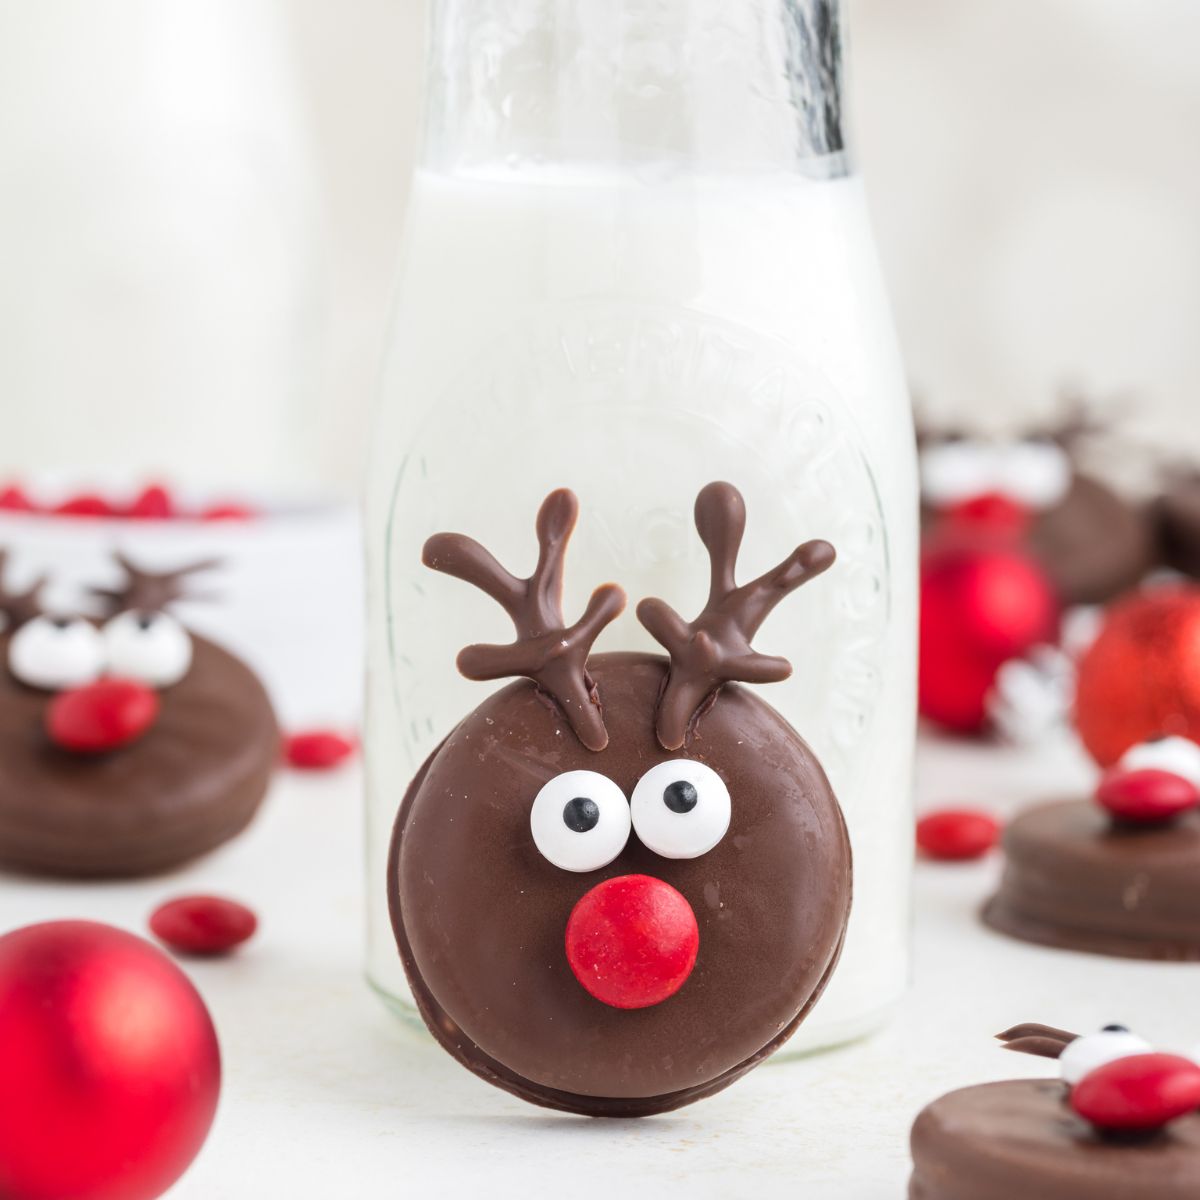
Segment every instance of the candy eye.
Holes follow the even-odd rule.
[[[618,856],[628,841],[631,825],[630,806],[623,792],[612,780],[596,772],[579,769],[558,775],[545,784],[536,797],[530,815],[531,831],[537,848],[544,858],[561,869],[574,872],[588,872],[606,866]]]
[[[1151,1052],[1150,1044],[1121,1025],[1109,1025],[1097,1033],[1077,1038],[1064,1048],[1058,1060],[1062,1079],[1069,1085],[1073,1086],[1092,1071],[1105,1064],[1120,1058]]]
[[[1200,745],[1186,738],[1178,736],[1168,736],[1156,740],[1144,742],[1128,750],[1119,761],[1118,767],[1124,771],[1151,769],[1164,771],[1180,776],[1200,788]]]
[[[176,620],[167,614],[129,611],[116,616],[105,625],[103,632],[109,668],[113,675],[136,680],[160,689],[176,683],[186,675],[192,659],[192,644],[190,636]]]
[[[635,788],[631,802],[633,824],[639,838],[646,847],[660,856],[675,859],[691,859],[705,854],[720,842],[730,824],[731,804],[728,789],[718,774],[703,763],[691,760],[674,760],[656,765],[642,776]]]
[[[1027,440],[997,450],[995,460],[996,482],[1001,491],[1033,509],[1046,509],[1056,506],[1064,499],[1070,489],[1074,471],[1070,458],[1059,444],[1046,440]]]
[[[922,492],[929,503],[936,507],[948,507],[994,490],[996,453],[992,446],[966,439],[931,445],[920,453],[920,471]]]
[[[104,642],[98,630],[90,623],[79,618],[62,618],[41,616],[33,619],[20,626],[11,638],[8,649],[8,665],[14,676],[26,685],[47,690],[56,690],[84,685],[99,677],[105,668]]]

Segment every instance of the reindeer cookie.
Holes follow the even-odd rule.
[[[961,528],[998,529],[1019,537],[1042,566],[1066,605],[1103,603],[1134,586],[1157,562],[1155,527],[1148,513],[1078,467],[1080,444],[1099,430],[1082,412],[1072,412],[1055,427],[1007,440],[990,440],[957,432],[921,432],[920,451],[923,523],[928,530],[947,521]]]
[[[250,669],[222,648],[184,629],[166,610],[183,595],[186,577],[211,563],[159,574],[143,571],[118,555],[126,580],[121,588],[96,592],[110,613],[106,620],[48,615],[39,608],[40,584],[20,594],[0,589],[0,862],[11,868],[70,876],[130,876],[164,871],[215,847],[243,829],[262,801],[278,752],[278,730],[266,692]]]
[[[1016,816],[1004,831],[1005,868],[998,889],[982,911],[983,920],[992,928],[1019,939],[1053,947],[1122,957],[1200,962],[1200,745],[1173,735],[1133,747],[1102,776],[1092,798],[1060,799],[1032,806]]]
[[[1150,1044],[1118,1024],[1083,1037],[1045,1025],[1029,1023],[1013,1027],[998,1036],[1008,1049],[1059,1061],[1059,1078],[1009,1080],[962,1088],[935,1100],[920,1113],[912,1128],[910,1143],[914,1167],[908,1193],[911,1200],[1004,1200],[1024,1196],[1041,1200],[1189,1200],[1200,1194],[1200,1070],[1194,1055],[1157,1053]]]
[[[482,588],[510,613],[518,638],[509,646],[470,646],[459,655],[459,668],[472,679],[525,676],[493,695],[456,727],[414,778],[397,817],[388,874],[389,901],[401,956],[420,1011],[441,1046],[480,1077],[533,1103],[591,1116],[641,1116],[674,1109],[726,1087],[785,1042],[818,998],[837,962],[850,906],[852,860],[843,818],[820,764],[788,722],[739,682],[768,683],[788,676],[788,661],[757,653],[749,641],[779,600],[832,565],[834,549],[823,541],[806,542],[773,571],[739,587],[733,573],[746,518],[741,496],[729,483],[704,487],[695,503],[696,526],[711,558],[711,590],[703,612],[689,624],[660,600],[642,600],[637,616],[670,655],[589,652],[600,630],[623,610],[624,594],[611,583],[597,589],[580,620],[567,627],[561,611],[563,556],[579,507],[569,490],[551,493],[538,514],[539,561],[530,579],[516,579],[475,542],[454,533],[435,536],[425,545],[425,564]]]

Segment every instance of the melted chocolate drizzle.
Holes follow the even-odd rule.
[[[558,489],[545,498],[535,521],[540,553],[533,575],[523,580],[512,575],[479,543],[463,534],[441,533],[428,538],[421,557],[424,565],[478,587],[500,604],[512,619],[518,638],[509,645],[472,644],[459,652],[457,667],[466,678],[482,682],[513,676],[527,677],[556,702],[582,744],[592,751],[602,751],[609,743],[598,692],[585,666],[592,647],[600,632],[625,609],[625,592],[615,584],[604,584],[594,591],[583,615],[574,625],[566,626],[562,610],[563,566],[566,547],[578,517],[578,499],[569,489]]]
[[[643,599],[636,610],[640,622],[670,655],[670,670],[657,710],[657,737],[664,749],[675,750],[682,746],[695,717],[726,682],[764,683],[781,681],[791,675],[792,666],[785,658],[757,653],[749,644],[765,619],[783,598],[832,566],[836,554],[830,543],[817,539],[801,545],[778,566],[739,588],[735,580],[736,561],[746,525],[745,503],[739,491],[730,483],[714,482],[701,489],[695,504],[695,525],[711,559],[711,581],[707,604],[693,622],[686,622],[664,601],[653,598]]]
[[[1076,1040],[1076,1034],[1039,1023],[1022,1023],[996,1035],[997,1039],[1004,1043],[1004,1049],[1048,1058],[1057,1059],[1068,1044]]]
[[[114,588],[91,588],[92,594],[101,599],[114,614],[128,611],[161,612],[180,599],[199,599],[203,597],[189,591],[190,576],[200,572],[210,570],[220,565],[220,559],[206,559],[166,572],[151,572],[137,567],[122,552],[116,552],[113,557],[125,575],[124,584]]]
[[[12,629],[42,614],[40,599],[41,593],[47,581],[44,576],[37,579],[26,590],[19,592],[10,590],[3,584],[8,551],[0,548],[0,613],[5,619],[3,627]]]

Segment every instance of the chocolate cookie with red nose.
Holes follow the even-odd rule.
[[[0,588],[0,611],[5,618],[0,637],[0,866],[19,870],[74,877],[124,877],[162,872],[214,848],[240,831],[254,815],[264,795],[278,754],[278,731],[271,705],[259,680],[245,664],[214,643],[184,629],[165,609],[180,593],[182,572],[154,575],[126,564],[127,586],[108,596],[112,616],[104,620],[43,614],[33,591],[15,595]]]
[[[1077,416],[1063,420],[1056,428],[1002,443],[955,434],[939,437],[925,432],[921,443],[922,527],[927,536],[947,531],[972,539],[1008,541],[1026,547],[1044,570],[1064,604],[1102,604],[1136,585],[1159,561],[1153,522],[1144,506],[1124,496],[1077,465],[1078,445],[1084,436],[1097,431]]]
[[[519,637],[510,647],[470,647],[459,659],[468,674],[485,676],[515,663],[531,677],[499,690],[462,721],[422,767],[399,808],[388,873],[389,900],[399,950],[421,1014],[442,1046],[477,1075],[533,1103],[592,1116],[641,1116],[667,1111],[720,1091],[784,1043],[822,992],[838,960],[852,896],[850,847],[840,809],[816,756],[781,715],[736,680],[781,678],[788,664],[753,651],[748,642],[775,602],[833,562],[827,543],[806,543],[772,572],[739,589],[732,572],[745,516],[740,497],[728,484],[706,487],[697,502],[697,525],[713,560],[712,591],[701,616],[687,623],[658,601],[644,601],[638,615],[670,651],[669,658],[639,653],[588,654],[597,632],[621,607],[612,585],[599,589],[581,622],[567,628],[559,610],[562,552],[577,512],[570,493],[553,493],[539,515],[540,567],[529,580],[516,579],[467,538],[432,539],[425,554],[431,565],[484,587],[512,613]]]

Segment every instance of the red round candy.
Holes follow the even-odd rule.
[[[257,514],[251,507],[234,503],[225,503],[213,505],[203,510],[200,515],[202,520],[210,521],[233,520],[249,520],[255,518]]]
[[[55,515],[85,517],[111,517],[117,515],[116,509],[103,497],[92,493],[84,493],[72,497],[56,506],[51,510]]]
[[[150,930],[170,948],[184,954],[203,956],[217,956],[227,953],[250,938],[257,929],[257,918],[253,911],[236,901],[211,895],[191,895],[169,901],[156,908],[149,920]]]
[[[1118,602],[1106,613],[1100,633],[1079,663],[1074,719],[1076,727],[1088,751],[1102,767],[1114,764],[1130,747],[1165,734],[1178,734],[1200,742],[1200,587],[1192,585],[1158,586]]]
[[[1189,779],[1165,770],[1148,768],[1127,771],[1117,767],[1110,770],[1101,781],[1096,794],[1097,801],[1121,820],[1140,823],[1155,823],[1167,821],[1200,804],[1200,790]]]
[[[19,485],[13,484],[0,489],[0,510],[22,512],[31,512],[36,511],[36,507],[32,501]]]
[[[952,730],[965,733],[979,732],[987,721],[987,697],[1001,664],[1023,655],[1036,644],[1055,640],[1059,610],[1051,584],[1041,569],[1029,558],[1014,548],[966,546],[951,539],[934,546],[923,556],[921,570],[919,686],[919,705],[922,715]]]
[[[87,754],[101,753],[128,745],[146,733],[156,720],[160,705],[159,695],[152,688],[135,680],[105,678],[95,682],[61,692],[52,699],[46,711],[46,729],[52,741],[64,750]]]
[[[1146,1053],[1120,1058],[1102,1065],[1089,1073],[1070,1091],[1070,1105],[1077,1114],[1100,1128],[1108,1130],[1154,1130],[1200,1107],[1200,1065],[1182,1056],[1158,1053]]]
[[[124,516],[136,519],[168,519],[175,515],[175,508],[170,495],[165,486],[155,484],[146,487],[135,499],[125,511]]]
[[[356,744],[353,740],[333,731],[316,730],[292,735],[286,738],[284,744],[284,756],[289,765],[297,768],[318,770],[333,768],[355,752]]]
[[[25,927],[0,938],[0,1195],[6,1200],[155,1200],[181,1176],[204,1142],[216,1111],[221,1079],[220,1053],[212,1021],[199,994],[177,965],[151,943],[110,926],[84,921],[59,921]]]
[[[578,981],[596,999],[618,1009],[640,1009],[665,1001],[682,987],[695,965],[699,946],[699,933],[695,915],[688,901],[674,888],[660,879],[644,875],[624,875],[597,884],[579,900],[568,919],[565,942],[568,961]]]
[[[917,845],[924,855],[930,858],[948,861],[960,861],[980,858],[996,845],[1000,832],[999,822],[988,813],[972,809],[947,809],[927,814],[918,820],[916,828]]]
[[[944,511],[944,519],[958,532],[965,535],[976,533],[1017,538],[1025,533],[1031,523],[1031,514],[1029,509],[1019,501],[1002,492],[982,494],[956,504]]]

